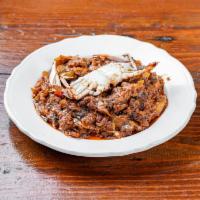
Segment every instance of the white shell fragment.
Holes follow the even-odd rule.
[[[52,66],[50,75],[49,76],[49,81],[51,85],[56,85],[61,86],[61,83],[59,77],[57,73],[55,61]]]

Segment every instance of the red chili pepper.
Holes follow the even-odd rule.
[[[61,97],[63,96],[63,92],[60,90],[56,90],[54,93],[56,96]]]

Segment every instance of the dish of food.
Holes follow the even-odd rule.
[[[37,111],[43,119],[53,127],[65,133],[65,135],[77,138],[94,139],[107,139],[120,138],[132,135],[149,127],[161,114],[167,106],[167,98],[164,92],[164,80],[152,70],[156,67],[157,63],[151,63],[145,66],[139,61],[134,60],[129,54],[120,56],[100,55],[94,55],[89,57],[69,56],[60,56],[56,58],[51,70],[51,72],[45,71],[32,89],[34,104]]]
[[[121,156],[146,150],[165,142],[180,132],[187,124],[196,106],[196,93],[191,75],[185,67],[176,59],[171,56],[165,51],[150,44],[128,37],[112,35],[99,35],[97,36],[84,36],[66,39],[40,48],[29,55],[13,70],[7,81],[4,96],[4,102],[7,113],[12,120],[22,132],[35,141],[58,151],[75,155],[92,157]],[[163,81],[163,77],[170,77],[170,81]]]

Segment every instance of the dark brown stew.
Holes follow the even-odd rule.
[[[107,139],[120,138],[132,135],[141,131],[149,127],[161,114],[167,106],[167,98],[164,92],[164,82],[162,77],[151,71],[147,71],[141,75],[129,79],[122,82],[116,86],[111,88],[107,91],[102,93],[98,96],[86,96],[79,100],[73,100],[66,98],[63,94],[62,87],[50,85],[48,78],[50,74],[45,71],[32,89],[32,94],[35,107],[40,116],[49,124],[56,129],[71,137],[80,138]],[[84,75],[91,71],[96,69],[104,64],[111,62],[106,55],[100,55],[89,58],[81,58],[77,56],[61,56],[56,59],[57,66],[57,70],[62,72],[66,67],[71,70],[66,73],[72,74],[76,78]],[[138,60],[138,65],[142,64]]]

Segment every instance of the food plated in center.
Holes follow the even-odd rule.
[[[29,55],[15,68],[7,81],[4,96],[4,102],[7,113],[20,130],[33,140],[55,150],[69,154],[91,157],[120,156],[143,151],[165,142],[175,136],[186,126],[195,108],[197,95],[191,75],[183,64],[163,50],[151,44],[127,37],[110,35],[100,35],[96,36],[84,36],[65,39],[38,49]],[[163,77],[169,77],[170,81],[163,81]],[[101,83],[97,76],[107,81]],[[125,74],[124,67],[131,69]],[[90,78],[93,72],[96,74],[94,79]],[[122,56],[127,51],[130,55]],[[141,63],[135,60],[141,60]]]
[[[76,138],[95,139],[107,139],[120,138],[132,135],[147,128],[160,116],[167,106],[167,98],[164,92],[164,80],[152,70],[156,67],[157,63],[151,63],[145,66],[139,61],[132,58],[128,53],[121,56],[115,56],[99,54],[86,57],[74,56],[60,56],[56,58],[50,71],[45,71],[32,89],[32,94],[35,107],[40,116],[49,124],[54,128],[59,130],[65,134]]]

